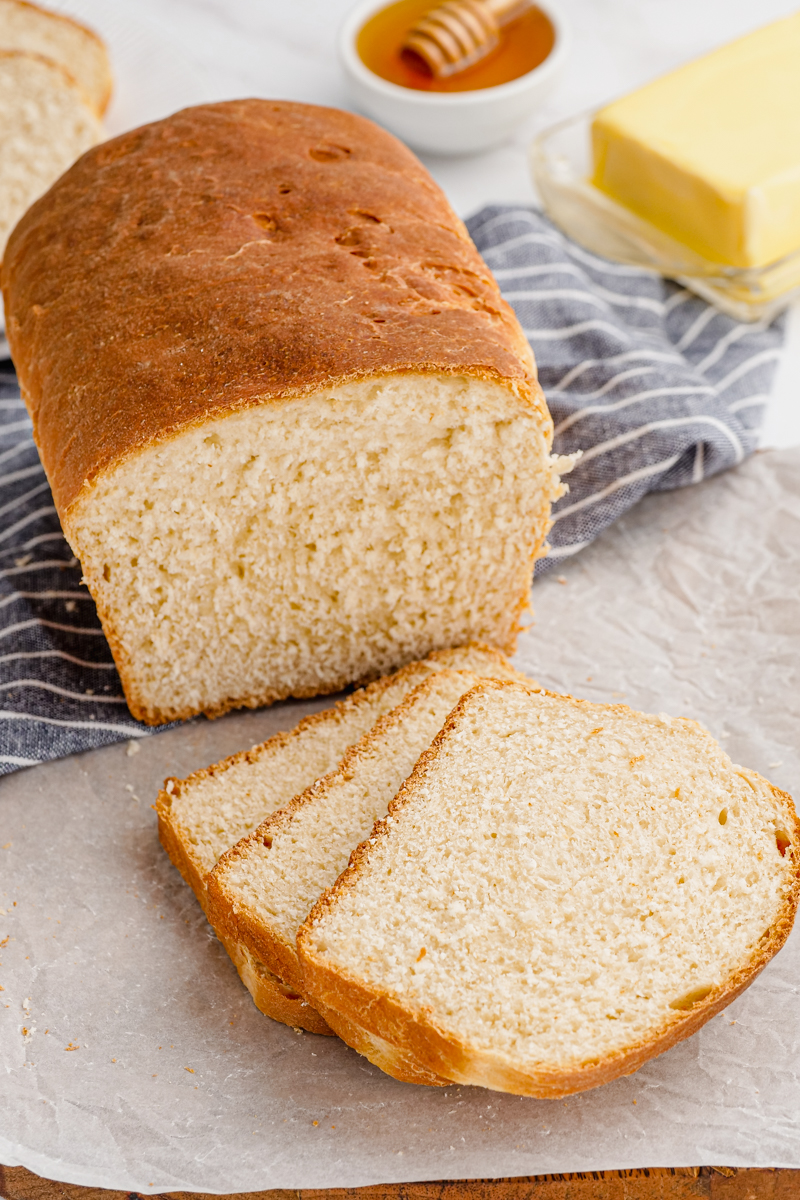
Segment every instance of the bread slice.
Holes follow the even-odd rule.
[[[424,750],[428,748],[458,700],[482,679],[472,672],[443,671],[435,674],[415,688],[399,706],[384,716],[345,756],[338,768],[261,824],[257,830],[226,853],[208,877],[209,918],[221,937],[244,946],[283,981],[303,994],[303,975],[296,948],[297,932],[316,901],[346,867],[352,850],[369,834],[375,822],[386,814],[389,804]],[[389,1073],[410,1082],[447,1082],[418,1064],[408,1049],[381,1037],[378,1058],[370,1032],[351,1019],[342,1019],[335,1010],[323,1009],[324,1019],[345,1041]]]
[[[431,673],[448,667],[468,669],[486,677],[524,679],[498,650],[478,643],[437,652],[356,692],[323,712],[307,717],[289,733],[281,733],[261,744],[183,779],[167,778],[156,803],[161,843],[206,911],[206,877],[222,854],[274,812],[321,777],[334,770],[349,747]],[[328,1026],[294,986],[287,985],[236,938],[216,930],[259,1009],[280,1022],[318,1033],[332,1033]]]
[[[345,873],[313,909],[298,938],[306,995],[392,1043],[402,1045],[432,1071],[460,1082],[543,1098],[579,1092],[628,1073],[697,1029],[745,988],[786,940],[799,899],[800,829],[791,799],[754,772],[736,766],[695,721],[638,714],[623,706],[605,706],[490,681],[465,696],[397,796],[388,816],[359,847]]]
[[[99,121],[72,77],[58,64],[34,54],[0,49],[0,260],[12,230],[23,214],[81,154],[101,139],[102,133]]]
[[[55,13],[23,0],[0,0],[0,51],[15,50],[46,57],[64,69],[73,77],[96,116],[102,116],[111,96],[112,78],[108,54],[104,43],[95,33],[70,17]]]
[[[1,265],[8,339],[64,533],[80,560],[133,714],[149,724],[337,691],[447,647],[481,639],[511,653],[529,596],[532,567],[542,553],[563,463],[550,455],[552,425],[525,336],[460,221],[418,160],[392,136],[355,114],[281,101],[253,99],[198,106],[118,137],[84,155],[18,224]]]

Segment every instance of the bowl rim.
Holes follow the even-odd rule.
[[[522,94],[533,84],[538,84],[560,70],[569,51],[571,40],[571,33],[560,0],[532,0],[551,22],[555,35],[553,48],[544,60],[522,76],[503,84],[458,92],[431,92],[408,88],[384,79],[366,66],[356,49],[357,35],[368,19],[391,4],[394,0],[361,0],[347,15],[339,28],[337,43],[340,60],[346,71],[373,92],[387,99],[403,102],[413,107],[431,107],[441,109],[469,108]],[[435,6],[437,0],[431,0],[431,7]]]

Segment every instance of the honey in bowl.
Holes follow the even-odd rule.
[[[358,56],[373,73],[390,82],[403,87],[432,92],[454,92],[478,90],[502,85],[525,75],[543,62],[553,49],[555,37],[553,25],[543,11],[532,4],[500,30],[500,45],[483,59],[463,71],[441,80],[415,67],[400,54],[403,42],[412,25],[435,6],[435,0],[398,0],[373,15],[360,30],[356,42]]]

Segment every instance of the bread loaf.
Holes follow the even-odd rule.
[[[511,651],[559,484],[550,449],[551,427],[527,341],[457,217],[414,156],[392,137],[353,114],[289,103],[249,100],[197,107],[113,140],[85,155],[22,220],[10,242],[2,272],[8,337],[61,521],[94,597],[134,715],[150,723],[329,692],[424,656],[432,650],[479,638]]]
[[[349,867],[315,907],[297,938],[305,992],[312,1001],[404,1049],[431,1071],[457,1082],[542,1097],[566,1096],[626,1074],[693,1032],[746,988],[788,937],[800,893],[800,828],[791,799],[754,772],[735,765],[695,721],[652,716],[529,690],[514,683],[482,683],[462,700],[370,836],[353,855]]]

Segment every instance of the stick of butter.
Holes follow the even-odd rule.
[[[712,261],[740,267],[762,266],[800,248],[800,12],[744,37],[674,71],[600,111],[592,124],[594,183],[602,191]]]

